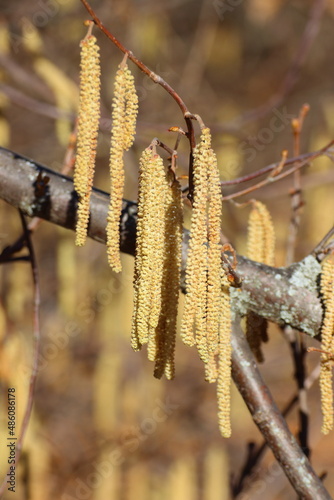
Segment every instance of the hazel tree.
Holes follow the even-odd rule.
[[[313,159],[330,154],[333,141],[312,153],[300,154],[300,136],[309,107],[305,105],[291,123],[294,141],[294,156],[290,158],[285,150],[279,161],[250,174],[227,181],[221,180],[217,156],[212,145],[212,134],[203,117],[191,112],[178,92],[161,76],[151,70],[106,27],[86,0],[80,0],[91,18],[85,22],[87,33],[81,41],[80,92],[78,117],[73,136],[76,146],[72,178],[54,171],[5,148],[0,148],[0,197],[19,210],[24,233],[16,242],[2,250],[1,263],[11,263],[25,247],[29,252],[24,258],[31,263],[35,286],[35,339],[34,364],[30,381],[31,390],[15,455],[17,464],[32,408],[34,389],[38,375],[37,363],[39,346],[39,289],[32,234],[42,219],[75,231],[77,246],[83,246],[88,237],[106,245],[107,260],[114,273],[122,272],[120,253],[134,256],[134,302],[129,342],[136,352],[146,344],[148,359],[154,363],[153,377],[177,378],[175,350],[178,333],[185,345],[196,348],[202,362],[205,381],[216,384],[219,429],[223,439],[231,436],[230,407],[231,376],[266,442],[300,498],[331,498],[308,459],[306,430],[301,417],[300,443],[294,438],[262,378],[258,366],[263,360],[263,343],[268,341],[268,321],[275,322],[289,339],[297,371],[303,363],[306,348],[298,338],[298,331],[320,341],[319,377],[323,418],[322,431],[325,435],[333,429],[333,400],[332,377],[334,318],[334,227],[329,231],[312,251],[297,263],[293,261],[301,214],[301,172]],[[125,160],[124,152],[131,148],[136,138],[136,123],[139,103],[132,67],[137,67],[149,79],[162,88],[179,107],[185,127],[170,125],[171,145],[154,136],[141,153],[139,160],[139,190],[137,203],[124,200]],[[100,120],[101,65],[96,32],[101,31],[123,54],[115,76],[111,111],[110,168],[110,189],[107,193],[94,188],[94,175]],[[292,216],[289,234],[289,254],[286,267],[275,267],[275,239],[274,222],[266,205],[255,198],[258,190],[290,176],[293,180]],[[235,208],[250,208],[247,239],[247,255],[241,256],[224,235],[225,206],[232,200]],[[180,162],[178,154],[180,143],[188,143],[187,177],[179,174]],[[177,323],[180,290],[185,296],[180,332]],[[190,230],[183,228],[184,207],[191,208]],[[253,180],[252,185],[225,195],[226,186],[238,186]],[[306,389],[306,378],[301,377],[298,396]],[[316,11],[310,21],[312,27],[318,19]],[[33,218],[28,224],[24,216]]]

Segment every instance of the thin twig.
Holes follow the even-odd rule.
[[[195,140],[194,128],[191,117],[192,116],[185,103],[178,93],[159,75],[152,71],[118,40],[102,23],[90,5],[87,0],[80,0],[90,15],[97,26],[118,49],[128,56],[129,59],[145,74],[155,83],[159,85],[171,95],[181,110],[187,126],[187,137],[189,141],[190,148],[189,169],[189,192],[188,197],[192,202],[193,188],[193,151],[196,145]]]
[[[244,183],[266,174],[277,169],[280,165],[282,161],[273,163],[254,172],[245,175],[240,177],[225,181],[221,181],[220,183],[222,187],[234,185]],[[322,154],[328,154],[330,146],[327,145],[324,149],[318,150],[314,152],[303,154],[299,156],[286,159],[283,166],[288,166],[297,162],[301,162],[305,160],[311,161],[314,159],[314,155],[319,153]]]
[[[265,186],[272,183],[282,179],[290,175],[299,169],[306,165],[312,160],[326,153],[329,148],[333,146],[334,140],[320,150],[311,154],[308,158],[296,164],[291,168],[286,170],[280,174],[274,177],[270,177],[270,176],[254,185],[250,187],[232,194],[224,196],[225,201],[239,197],[248,194]],[[276,163],[275,166],[279,165],[279,163]]]
[[[12,87],[7,84],[0,83],[0,91],[4,93],[10,100],[18,106],[22,107],[27,110],[34,113],[51,118],[56,120],[60,118],[65,118],[69,120],[75,120],[75,114],[71,112],[61,109],[55,106],[41,101],[31,97]]]
[[[334,250],[334,226],[333,226],[317,245],[311,253],[311,255],[315,256],[319,263],[320,262],[330,253],[330,252]]]
[[[298,411],[299,421],[299,430],[298,434],[300,444],[306,456],[310,457],[310,448],[308,442],[309,416],[309,410],[307,400],[307,393],[305,388],[306,366],[306,350],[304,344],[303,339],[297,331],[287,325],[283,330],[286,340],[288,341],[292,356],[294,367],[294,376],[297,386],[299,407]],[[288,232],[287,243],[286,265],[292,264],[295,259],[295,252],[300,224],[301,218],[301,210],[303,203],[302,197],[301,170],[299,169],[293,173],[293,188],[291,191],[291,219]],[[301,136],[304,120],[309,110],[309,105],[304,104],[301,109],[298,118],[293,119],[291,123],[293,135],[294,151],[294,157],[300,156],[300,146]]]
[[[294,172],[293,179],[293,189],[291,193],[291,208],[292,212],[291,216],[291,220],[288,232],[288,237],[286,263],[288,265],[293,263],[297,241],[297,237],[300,224],[301,214],[301,210],[303,203],[301,189],[301,172],[299,168]],[[309,105],[304,104],[301,109],[298,118],[291,121],[294,143],[294,156],[297,157],[300,155],[300,144],[301,136],[304,120],[309,110]]]

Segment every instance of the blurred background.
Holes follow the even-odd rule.
[[[237,495],[230,492],[229,483],[239,477],[252,442],[263,443],[236,388],[232,388],[232,439],[222,440],[218,430],[215,386],[204,382],[203,366],[194,351],[177,342],[175,381],[154,380],[153,369],[144,352],[134,353],[130,347],[133,257],[123,255],[123,274],[115,275],[108,268],[104,246],[92,241],[78,250],[74,245],[74,234],[43,221],[34,236],[42,293],[41,314],[42,344],[34,408],[17,473],[16,499],[161,500],[176,498],[191,500],[256,499],[288,500],[295,497],[293,490],[268,450]],[[294,155],[290,118],[297,116],[304,102],[311,106],[301,134],[301,153],[317,150],[333,139],[334,125],[334,1],[278,0],[172,0],[168,2],[148,0],[90,1],[103,23],[141,60],[173,86],[193,113],[198,113],[211,129],[223,181],[254,171],[280,159],[283,149]],[[82,22],[89,17],[79,0],[0,1],[0,144],[56,170],[61,171],[78,107],[79,43],[87,31]],[[7,432],[7,387],[16,387],[18,430],[26,405],[32,353],[32,286],[30,265],[20,262],[1,266],[0,339],[0,469],[2,482],[7,470],[5,447]],[[156,137],[173,147],[175,137],[166,130],[172,126],[185,126],[180,112],[171,97],[132,66],[140,102],[135,146],[126,154],[126,198],[136,201],[138,161],[141,151]],[[322,157],[303,169],[302,183],[304,204],[295,258],[299,260],[308,254],[332,226],[334,209],[334,170],[330,159]],[[101,51],[102,77],[102,114],[95,185],[107,191],[113,77],[123,55],[96,29]],[[270,326],[270,341],[264,348],[265,361],[260,368],[280,408],[284,408],[296,392],[289,347],[278,328]],[[322,437],[319,387],[316,381],[309,392],[311,461],[318,475],[327,473],[324,485],[334,495],[334,436]],[[285,265],[292,181],[290,177],[236,201],[245,201],[252,196],[266,203],[272,215],[277,236],[277,265]],[[240,254],[245,254],[248,208],[241,208],[224,203],[224,232]],[[0,201],[0,248],[14,242],[21,232],[18,213]],[[187,143],[180,143],[180,174],[187,174]],[[292,432],[299,432],[296,408],[287,417]],[[319,361],[317,352],[307,356],[309,374]],[[316,345],[307,337],[306,345]],[[226,187],[226,194],[237,190]],[[13,498],[9,491],[3,498]]]

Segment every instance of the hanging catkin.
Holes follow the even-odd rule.
[[[173,378],[175,370],[174,358],[177,312],[178,306],[181,259],[182,221],[181,188],[171,171],[166,174],[162,159],[148,147],[143,153],[140,161],[138,211],[135,264],[134,295],[134,308],[131,341],[132,347],[136,350],[140,349],[143,344],[148,343],[148,358],[155,363],[154,376],[159,378],[164,374],[169,379]]]
[[[208,260],[207,293],[207,317],[206,332],[208,351],[208,361],[206,364],[206,379],[210,382],[216,380],[217,376],[215,357],[218,353],[219,335],[219,318],[221,311],[221,249],[220,238],[222,211],[222,199],[216,154],[210,149],[208,168],[209,199],[208,208]]]
[[[74,187],[78,196],[78,202],[76,232],[76,245],[83,246],[86,240],[89,217],[89,208],[90,198],[93,182],[100,112],[100,73],[99,50],[94,36],[90,35],[80,42],[81,52],[80,93],[78,123],[77,150],[74,172]]]
[[[265,205],[258,201],[254,200],[252,203],[252,209],[249,217],[247,247],[247,254],[248,258],[267,265],[274,266],[275,256],[275,235],[272,220],[269,212]]]
[[[164,253],[164,227],[165,223],[164,194],[167,184],[166,176],[162,160],[158,155],[153,153],[151,148],[147,148],[143,153],[140,160],[139,185],[138,211],[136,245],[134,292],[134,306],[132,336],[132,345],[134,349],[138,349],[150,340],[150,357],[154,359],[155,346],[154,331],[157,326],[161,305],[161,284],[163,271]]]
[[[174,174],[170,172],[168,176],[168,187],[166,191],[165,206],[165,236],[164,259],[161,295],[162,301],[160,314],[156,331],[156,335],[157,343],[156,348],[154,376],[159,379],[164,373],[167,379],[174,378],[175,368],[174,357],[178,307],[181,264],[182,224],[183,220],[182,215],[182,211],[181,188],[179,182],[174,178]]]
[[[324,351],[321,355],[320,387],[321,393],[321,402],[323,418],[322,433],[326,434],[333,429],[333,398],[332,375],[332,371],[334,351],[334,266],[333,257],[326,259],[322,266],[321,281],[321,291],[325,308],[325,313],[321,333],[321,349]]]
[[[231,354],[231,315],[229,291],[229,284],[221,265],[221,248],[220,239],[222,208],[222,198],[216,157],[211,147],[211,138],[210,129],[203,127],[200,142],[194,151],[194,191],[193,195],[194,199],[191,222],[190,237],[186,274],[186,294],[181,333],[183,341],[189,345],[197,344],[198,352],[205,365],[205,379],[210,382],[217,382],[218,416],[221,435],[228,438],[231,434],[230,414]],[[218,368],[215,360],[218,354]],[[195,339],[192,333],[195,326]]]
[[[252,209],[249,217],[247,245],[247,257],[253,260],[268,265],[274,266],[275,256],[275,235],[272,220],[269,212],[265,205],[259,201],[253,200],[252,205]],[[261,343],[267,341],[267,321],[259,316],[254,311],[248,311],[246,318],[246,337],[254,355],[259,362],[263,362],[264,358],[261,348]]]
[[[110,158],[110,201],[107,222],[107,249],[108,261],[110,265],[115,272],[120,272],[122,268],[120,258],[120,238],[119,229],[122,206],[122,202],[124,186],[124,165],[123,156],[124,152],[130,148],[134,139],[138,106],[138,100],[135,88],[134,79],[127,65],[122,63],[119,67],[116,74],[114,88],[114,96],[112,106],[112,128]]]
[[[211,134],[209,128],[203,127],[199,144],[194,151],[194,201],[191,222],[190,239],[186,273],[186,296],[181,331],[181,335],[184,342],[189,345],[196,343],[200,357],[205,363],[205,379],[211,382],[216,381],[217,375],[215,357],[218,352],[218,331],[220,308],[221,280],[220,274],[221,264],[221,253],[220,236],[222,200],[216,156],[211,147]],[[195,340],[192,332],[195,326]]]
[[[222,282],[223,284],[221,298],[221,311],[219,327],[219,352],[218,375],[217,385],[218,415],[219,427],[222,437],[230,437],[231,433],[230,410],[231,386],[231,355],[232,351],[231,346],[231,308],[230,301],[229,284],[225,274],[222,273]]]
[[[192,209],[190,238],[187,262],[186,275],[186,293],[181,330],[181,336],[184,342],[191,346],[195,344],[195,340],[193,334],[193,327],[195,322],[196,328],[196,341],[201,358],[207,362],[206,329],[206,314],[207,282],[207,210],[208,188],[208,170],[209,152],[211,144],[211,140],[209,129],[204,129],[201,136],[199,145],[194,150],[193,178],[194,184],[194,200]]]

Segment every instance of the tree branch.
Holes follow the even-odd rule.
[[[243,278],[242,289],[232,289],[233,310],[236,318],[232,338],[233,357],[232,362],[232,376],[251,413],[253,418],[291,483],[301,498],[309,499],[318,498],[330,499],[330,497],[289,430],[262,379],[239,324],[239,314],[243,315],[249,309],[266,318],[281,324],[289,324],[313,336],[317,335],[321,326],[322,310],[316,284],[320,266],[314,255],[310,255],[302,261],[285,268],[274,268],[257,263],[243,257],[238,257],[238,273]],[[77,200],[71,179],[10,151],[0,148],[0,197],[29,216],[37,216],[64,227],[74,230]],[[94,188],[91,199],[91,215],[88,233],[90,237],[102,243],[106,240],[105,226],[110,195]],[[121,221],[121,251],[134,256],[137,207],[136,203],[124,200]],[[184,290],[184,277],[189,239],[189,231],[184,231],[182,255],[182,287]]]
[[[322,307],[317,288],[317,278],[320,272],[320,266],[314,255],[309,255],[302,261],[285,268],[275,268],[251,261],[238,255],[238,273],[243,279],[242,289],[232,289],[233,308],[239,314],[244,315],[249,309],[261,316],[282,326],[289,325],[311,336],[319,335],[322,319]],[[64,176],[8,150],[0,147],[0,198],[19,209],[28,216],[37,216],[68,229],[74,230],[76,213],[77,199],[71,178]],[[109,200],[109,194],[94,188],[91,198],[91,213],[88,234],[91,238],[102,243],[106,241],[105,229]],[[123,200],[121,223],[121,251],[134,256],[137,208],[137,204],[127,200]],[[184,278],[190,232],[184,230],[182,257],[182,286],[184,290]]]
[[[233,379],[249,410],[255,423],[264,437],[268,445],[300,498],[307,500],[322,499],[326,500],[331,498],[319,478],[315,473],[306,457],[289,430],[285,421],[278,409],[260,374],[243,332],[240,327],[240,318],[236,318],[233,324],[232,347],[232,371]]]

